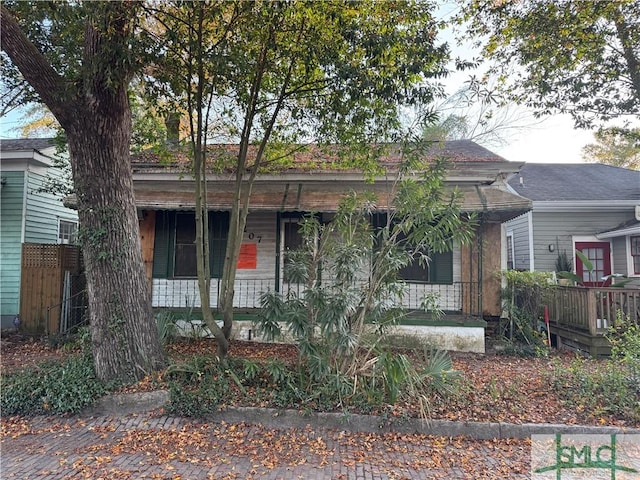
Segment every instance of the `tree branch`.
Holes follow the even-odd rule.
[[[0,6],[0,21],[2,28],[1,48],[11,59],[26,80],[34,89],[58,120],[63,127],[71,120],[69,113],[72,109],[68,109],[70,92],[65,87],[62,77],[56,72],[48,61],[33,43],[29,40],[20,27],[16,19],[5,6]]]

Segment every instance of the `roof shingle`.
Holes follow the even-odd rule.
[[[507,183],[519,194],[534,201],[598,201],[635,200],[640,201],[640,171],[636,171],[602,164],[525,164],[521,169],[519,174],[513,176]]]

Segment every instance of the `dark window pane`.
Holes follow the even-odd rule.
[[[411,264],[404,268],[400,270],[398,274],[400,278],[409,281],[425,282],[429,282],[429,266],[424,267],[420,265],[418,260],[418,256],[416,256]]]
[[[195,238],[195,213],[177,213],[176,218],[175,250],[174,277],[197,277],[197,270]]]
[[[302,246],[303,240],[301,233],[299,232],[300,226],[297,219],[286,219],[284,225],[284,246],[285,250],[297,250]]]
[[[182,245],[176,244],[174,275],[176,277],[193,277],[197,276],[196,248],[195,244],[180,244]]]

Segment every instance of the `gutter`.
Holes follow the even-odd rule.
[[[578,201],[532,201],[533,209],[540,212],[564,212],[571,211],[575,212],[590,211],[603,211],[618,210],[621,208],[632,208],[640,205],[640,198],[633,200],[600,200]]]

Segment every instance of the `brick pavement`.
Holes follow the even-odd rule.
[[[274,429],[258,425],[204,422],[191,419],[151,414],[132,414],[123,416],[74,417],[70,418],[38,417],[31,419],[3,419],[0,465],[0,479],[44,480],[68,478],[117,479],[291,479],[381,480],[386,479],[499,478],[522,479],[529,477],[529,443],[525,440],[502,440],[488,441],[391,433],[378,434],[349,432],[308,427],[304,428]]]

